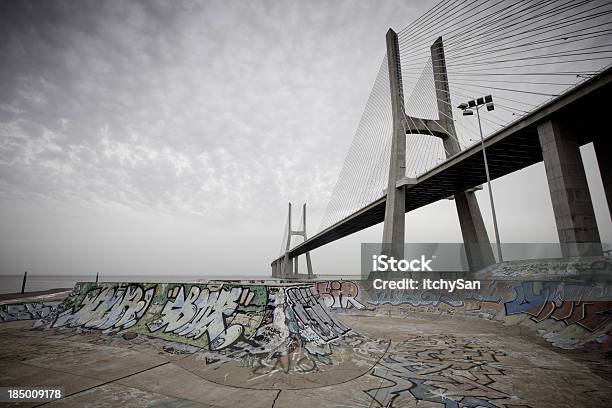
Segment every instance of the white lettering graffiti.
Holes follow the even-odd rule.
[[[81,326],[87,328],[103,330],[112,328],[117,329],[126,329],[137,323],[147,309],[153,297],[155,288],[150,288],[145,291],[140,286],[134,285],[129,286],[96,288],[87,293],[81,304],[81,308],[76,311],[72,308],[61,313],[51,327],[74,327]]]
[[[168,301],[161,312],[161,318],[146,324],[150,331],[154,332],[163,328],[163,333],[171,333],[189,338],[197,339],[206,334],[208,337],[210,348],[214,350],[222,349],[232,344],[239,338],[243,331],[243,326],[239,324],[232,324],[226,328],[225,317],[231,316],[236,311],[241,297],[251,299],[252,295],[244,294],[242,288],[233,288],[229,291],[224,289],[216,291],[211,291],[193,285],[185,298],[183,286],[175,288],[169,292]]]

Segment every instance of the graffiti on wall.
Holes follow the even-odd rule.
[[[152,310],[142,322],[136,327],[134,331],[149,335],[159,335],[168,340],[179,341],[213,350],[223,349],[233,344],[241,337],[251,338],[262,321],[267,298],[266,290],[261,287],[222,285],[210,286],[209,285],[163,285],[161,292],[154,301]]]
[[[297,286],[289,288],[268,287],[269,298],[264,320],[250,341],[239,341],[227,350],[224,356],[216,356],[222,361],[227,358],[240,360],[240,367],[250,369],[253,377],[252,381],[278,373],[293,374],[310,374],[321,373],[346,362],[355,360],[369,368],[373,365],[386,349],[386,342],[381,339],[374,340],[352,331],[334,316],[319,297],[315,293],[310,286]],[[341,381],[343,375],[338,375],[334,380]],[[223,378],[224,384],[233,379]]]
[[[46,302],[29,302],[0,305],[0,321],[4,322],[20,320],[34,320],[43,318],[49,315],[62,301],[48,301]]]
[[[550,282],[523,282],[514,288],[516,295],[514,299],[504,304],[506,315],[528,314],[533,322],[541,322],[547,319],[551,319],[562,322],[569,326],[576,324],[591,332],[604,326],[612,321],[612,301],[608,300],[597,301],[593,300],[586,301],[580,300],[564,300],[569,297],[573,299],[580,299],[582,293],[576,293],[575,285],[567,287]]]
[[[312,285],[297,285],[289,287],[256,285],[234,283],[204,284],[180,283],[140,284],[118,283],[84,283],[77,285],[69,298],[62,303],[55,314],[40,322],[41,328],[91,330],[103,330],[109,334],[108,342],[118,337],[154,345],[161,345],[164,351],[175,354],[196,353],[195,359],[206,361],[202,366],[211,370],[197,374],[228,384],[243,381],[245,377],[227,378],[216,378],[218,365],[233,361],[236,369],[245,370],[253,377],[251,385],[256,384],[257,379],[281,373],[295,375],[323,373],[342,364],[356,365],[366,372],[380,359],[389,343],[383,339],[373,339],[354,332],[338,319]],[[344,299],[338,301],[346,307],[358,308],[360,304],[347,300],[346,293],[339,293]],[[338,287],[331,285],[329,291],[350,291],[350,287]],[[342,381],[342,374],[333,378]],[[352,375],[352,371],[346,370],[346,376]]]
[[[359,287],[355,282],[349,281],[340,281],[334,280],[332,281],[327,281],[317,282],[314,287],[316,292],[326,305],[330,308],[351,309],[351,308],[360,309],[364,309],[365,307],[362,303],[357,300],[359,292]]]
[[[301,327],[297,327],[298,332],[304,337],[310,340],[327,342],[337,338],[349,331],[349,328],[342,323],[332,314],[325,308],[320,298],[315,297],[310,287],[299,287],[295,288],[288,288],[286,291],[288,300],[290,307],[290,314],[295,315]]]
[[[496,294],[486,294],[488,287],[481,291],[466,290],[453,292],[450,293],[445,290],[393,290],[375,291],[371,299],[367,302],[372,305],[382,305],[386,304],[393,305],[403,305],[405,304],[417,307],[422,306],[431,306],[436,307],[444,304],[451,307],[461,307],[465,305],[465,302],[471,300],[481,302],[497,303],[501,302],[501,297]]]
[[[525,314],[529,317],[529,322],[536,323],[551,320],[562,322],[567,326],[575,325],[592,333],[598,331],[606,332],[612,325],[612,291],[610,287],[599,285],[591,285],[583,283],[541,282],[528,281],[516,282],[490,281],[483,291],[456,291],[452,293],[438,290],[397,290],[371,291],[371,296],[367,303],[374,306],[390,305],[395,306],[406,306],[425,311],[475,314],[492,319],[504,320],[509,316]],[[399,307],[398,313],[407,311]]]
[[[250,354],[265,352],[276,352],[280,349],[287,350],[292,342],[292,336],[296,336],[313,350],[317,347],[322,347],[347,333],[350,329],[337,319],[312,287],[305,285],[287,288],[258,285],[226,284],[140,284],[84,283],[76,286],[72,294],[62,305],[48,325],[52,328],[73,328],[120,331],[128,329],[132,332],[215,351],[227,349],[231,352],[238,350],[248,350]]]
[[[74,304],[60,312],[52,325],[53,328],[68,327],[78,327],[101,330],[114,329],[121,330],[129,328],[137,323],[140,318],[144,315],[152,300],[155,288],[151,287],[146,288],[137,284],[121,284],[117,286],[111,285],[98,287],[94,284],[84,284],[82,288],[79,284],[75,288],[76,298],[70,299]]]

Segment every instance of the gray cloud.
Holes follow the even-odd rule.
[[[328,2],[214,1],[188,2],[152,1],[6,1],[0,1],[0,94],[0,197],[4,202],[3,219],[10,221],[11,208],[26,201],[48,216],[46,224],[62,223],[67,214],[52,214],[50,202],[61,203],[64,208],[86,205],[93,209],[116,205],[178,217],[193,216],[212,228],[249,223],[279,230],[284,222],[286,201],[308,201],[315,220],[325,207],[384,51],[384,33],[390,25],[399,25],[416,14],[416,6],[402,2],[332,1]]]
[[[330,189],[364,100],[378,57],[382,55],[383,21],[389,17],[390,5],[381,7],[367,2],[137,2],[55,1],[47,2],[2,2],[2,67],[0,87],[4,96],[0,111],[2,143],[0,149],[3,193],[42,194],[57,198],[77,196],[92,202],[107,200],[211,216],[225,223],[224,210],[233,214],[247,206],[260,215],[279,206],[279,201],[305,193],[315,208],[321,206]]]

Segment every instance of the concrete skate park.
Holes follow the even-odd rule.
[[[153,283],[79,283],[69,292],[3,301],[0,311],[2,345],[0,386],[65,387],[65,398],[51,402],[20,403],[15,406],[270,407],[440,407],[608,407],[612,394],[609,346],[612,342],[610,282],[600,283],[612,265],[606,257],[559,261],[554,267],[563,272],[558,280],[521,280],[520,273],[537,276],[537,264],[506,263],[490,269],[480,291],[374,291],[369,281],[261,282]]]
[[[289,203],[280,253],[270,254],[270,280],[202,280],[195,282],[126,282],[79,282],[66,290],[0,297],[0,387],[63,388],[63,395],[56,400],[4,403],[0,405],[26,407],[101,407],[186,408],[191,407],[304,408],[477,407],[494,408],[611,407],[612,396],[612,257],[602,244],[612,207],[612,145],[607,120],[612,90],[612,65],[608,64],[554,73],[578,79],[542,93],[536,82],[510,82],[507,87],[480,87],[496,80],[482,80],[466,91],[461,88],[476,72],[456,67],[477,65],[488,75],[534,75],[512,67],[508,73],[493,64],[537,59],[537,64],[555,64],[571,50],[542,56],[543,45],[501,60],[488,47],[505,49],[501,33],[513,36],[551,28],[542,19],[524,26],[504,23],[503,18],[492,20],[454,15],[466,24],[450,31],[441,24],[387,32],[384,57],[317,233],[307,236],[305,203],[299,223],[292,226],[292,207]],[[407,235],[405,214],[448,198],[454,201],[467,268],[481,284],[478,290],[378,289],[371,279],[317,278],[311,262],[311,251],[383,222],[381,253],[401,259]],[[556,259],[503,258],[490,182],[543,162],[560,250]],[[609,217],[598,225],[580,148],[592,144]],[[487,184],[495,240],[490,237],[475,193]],[[236,244],[213,254],[223,259],[222,273],[236,273],[230,264],[244,255]],[[480,120],[497,113],[506,107],[504,122],[483,134]],[[302,178],[318,178],[313,154]],[[547,44],[576,43],[564,34],[557,39],[539,38]],[[559,8],[552,2],[545,7],[526,6],[522,17],[546,7]],[[249,206],[257,198],[245,192],[249,217],[258,217]],[[609,36],[612,29],[577,35]],[[224,202],[219,190],[205,200]],[[300,272],[298,258],[306,257],[306,273]],[[474,110],[478,123],[462,122]],[[303,115],[295,129],[314,121]],[[348,260],[338,258],[332,269],[346,266]],[[522,185],[513,194],[528,200]],[[200,271],[203,278],[217,272],[212,268]],[[240,161],[240,176],[251,175]],[[569,16],[560,14],[558,24],[566,24]],[[307,187],[292,179],[296,191]],[[536,229],[525,221],[520,228]],[[274,172],[285,178],[282,166]],[[474,47],[477,56],[465,54]],[[304,238],[292,247],[294,237]]]

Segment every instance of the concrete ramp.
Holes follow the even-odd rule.
[[[112,337],[136,339],[141,342],[158,343],[165,352],[192,355],[187,359],[181,360],[181,365],[209,381],[238,386],[247,383],[249,388],[306,388],[341,383],[362,375],[372,368],[388,348],[388,340],[373,339],[354,331],[342,322],[319,295],[312,284],[277,286],[259,284],[215,283],[202,284],[188,283],[78,283],[69,297],[51,313],[35,323],[34,328],[61,331],[102,332]],[[308,374],[308,382],[303,382],[302,374]]]
[[[543,267],[524,263],[499,265],[480,279],[482,287],[478,290],[376,290],[371,282],[334,280],[309,283],[276,284],[228,282],[191,283],[79,283],[60,305],[33,325],[38,329],[80,333],[82,341],[130,348],[163,356],[196,377],[219,385],[262,390],[294,390],[338,386],[373,377],[399,381],[381,368],[388,369],[409,350],[399,349],[398,342],[412,332],[420,343],[423,333],[439,333],[443,325],[476,334],[491,328],[471,319],[486,320],[512,328],[527,329],[549,341],[554,347],[568,348],[607,349],[612,343],[612,297],[607,270],[601,267],[602,259],[586,264],[553,264],[552,270],[536,275],[534,269]],[[376,394],[374,387],[365,392],[384,406],[395,394]],[[396,371],[403,373],[404,364],[397,363]],[[426,400],[425,395],[419,391],[415,397]],[[526,350],[536,346],[528,342]],[[525,281],[526,276],[539,278]],[[516,346],[508,339],[508,347]]]
[[[0,304],[0,322],[6,322],[20,320],[31,320],[42,319],[48,315],[61,304],[61,301],[24,301],[20,302]]]
[[[35,370],[40,372],[36,385],[59,373],[77,373],[83,383],[65,399],[77,407],[94,400],[101,406],[116,406],[119,400],[131,406],[148,397],[163,406],[169,401],[195,401],[207,407],[394,407],[423,406],[511,408],[572,406],[609,407],[612,374],[605,347],[609,347],[612,324],[610,286],[601,280],[587,282],[584,271],[569,271],[562,279],[522,280],[510,279],[531,266],[504,265],[501,270],[492,272],[479,291],[408,290],[376,291],[369,282],[333,280],[310,283],[276,284],[227,282],[191,283],[80,283],[66,300],[34,325],[40,329],[53,332],[23,332],[25,324],[6,323],[0,336],[8,348],[5,354],[17,356],[7,374],[6,384],[19,384]],[[68,389],[76,383],[72,377],[62,380]],[[578,351],[561,350],[557,347],[582,349]],[[536,335],[544,336],[550,343],[542,341]],[[90,383],[94,377],[101,386]]]

